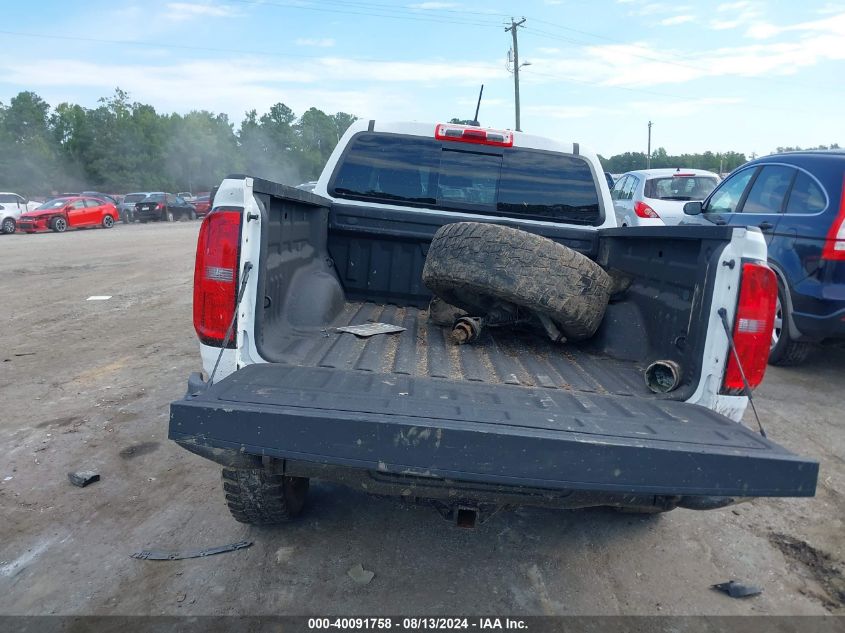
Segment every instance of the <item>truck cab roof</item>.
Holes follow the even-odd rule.
[[[517,219],[522,224],[547,225],[574,225],[586,228],[607,228],[617,226],[608,188],[597,154],[577,142],[566,142],[516,131],[447,123],[387,122],[360,120],[351,125],[330,157],[314,189],[314,193],[343,204],[372,206],[453,216],[456,221],[497,217],[505,224]],[[409,142],[409,137],[416,137],[419,141]]]

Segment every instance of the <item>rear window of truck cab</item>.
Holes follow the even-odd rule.
[[[588,162],[582,156],[516,147],[497,147],[473,145],[421,137],[382,133],[362,132],[353,137],[340,159],[327,190],[336,198],[439,209],[462,212],[584,225],[600,225],[603,220],[595,178]]]

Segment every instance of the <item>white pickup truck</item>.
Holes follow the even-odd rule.
[[[246,176],[231,176],[221,183],[199,233],[195,274],[194,319],[204,370],[191,376],[186,396],[171,405],[169,436],[186,449],[222,465],[225,496],[234,518],[245,523],[278,523],[301,512],[310,477],[340,482],[369,492],[429,500],[463,525],[473,524],[480,511],[494,506],[528,504],[562,507],[610,506],[646,512],[715,508],[755,496],[813,496],[819,464],[790,453],[740,422],[747,404],[745,388],[758,386],[766,368],[777,284],[766,262],[766,243],[758,230],[730,226],[617,229],[608,188],[597,155],[576,143],[562,143],[524,133],[455,125],[359,121],[344,134],[311,193]],[[597,332],[586,341],[559,343],[531,329],[489,328],[472,345],[454,345],[427,312],[432,296],[421,277],[431,239],[443,225],[469,221],[510,226],[554,241],[587,256],[619,280]],[[675,379],[664,394],[649,389],[642,374],[656,360],[676,369]],[[359,338],[335,328],[381,321],[406,328],[398,333]]]

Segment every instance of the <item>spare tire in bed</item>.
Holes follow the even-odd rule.
[[[462,222],[445,225],[436,232],[429,249],[423,271],[423,281],[430,290],[445,301],[466,310],[471,316],[485,316],[498,303],[514,304],[537,314],[548,316],[568,339],[576,340],[588,338],[594,334],[602,319],[609,299],[612,282],[610,276],[597,264],[582,254],[548,239],[523,231],[495,224]]]

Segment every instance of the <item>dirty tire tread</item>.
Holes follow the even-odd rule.
[[[477,315],[491,299],[505,301],[548,316],[555,322],[567,338],[575,340],[588,338],[594,334],[602,319],[609,299],[612,281],[609,275],[597,264],[582,254],[546,238],[523,231],[495,224],[463,222],[445,225],[436,232],[428,252],[423,272],[423,281],[432,292],[447,302]]]
[[[222,474],[224,493],[229,510],[235,520],[242,523],[257,525],[272,525],[288,522],[300,513],[308,486],[308,480],[270,472],[264,469],[235,469],[223,468]]]

